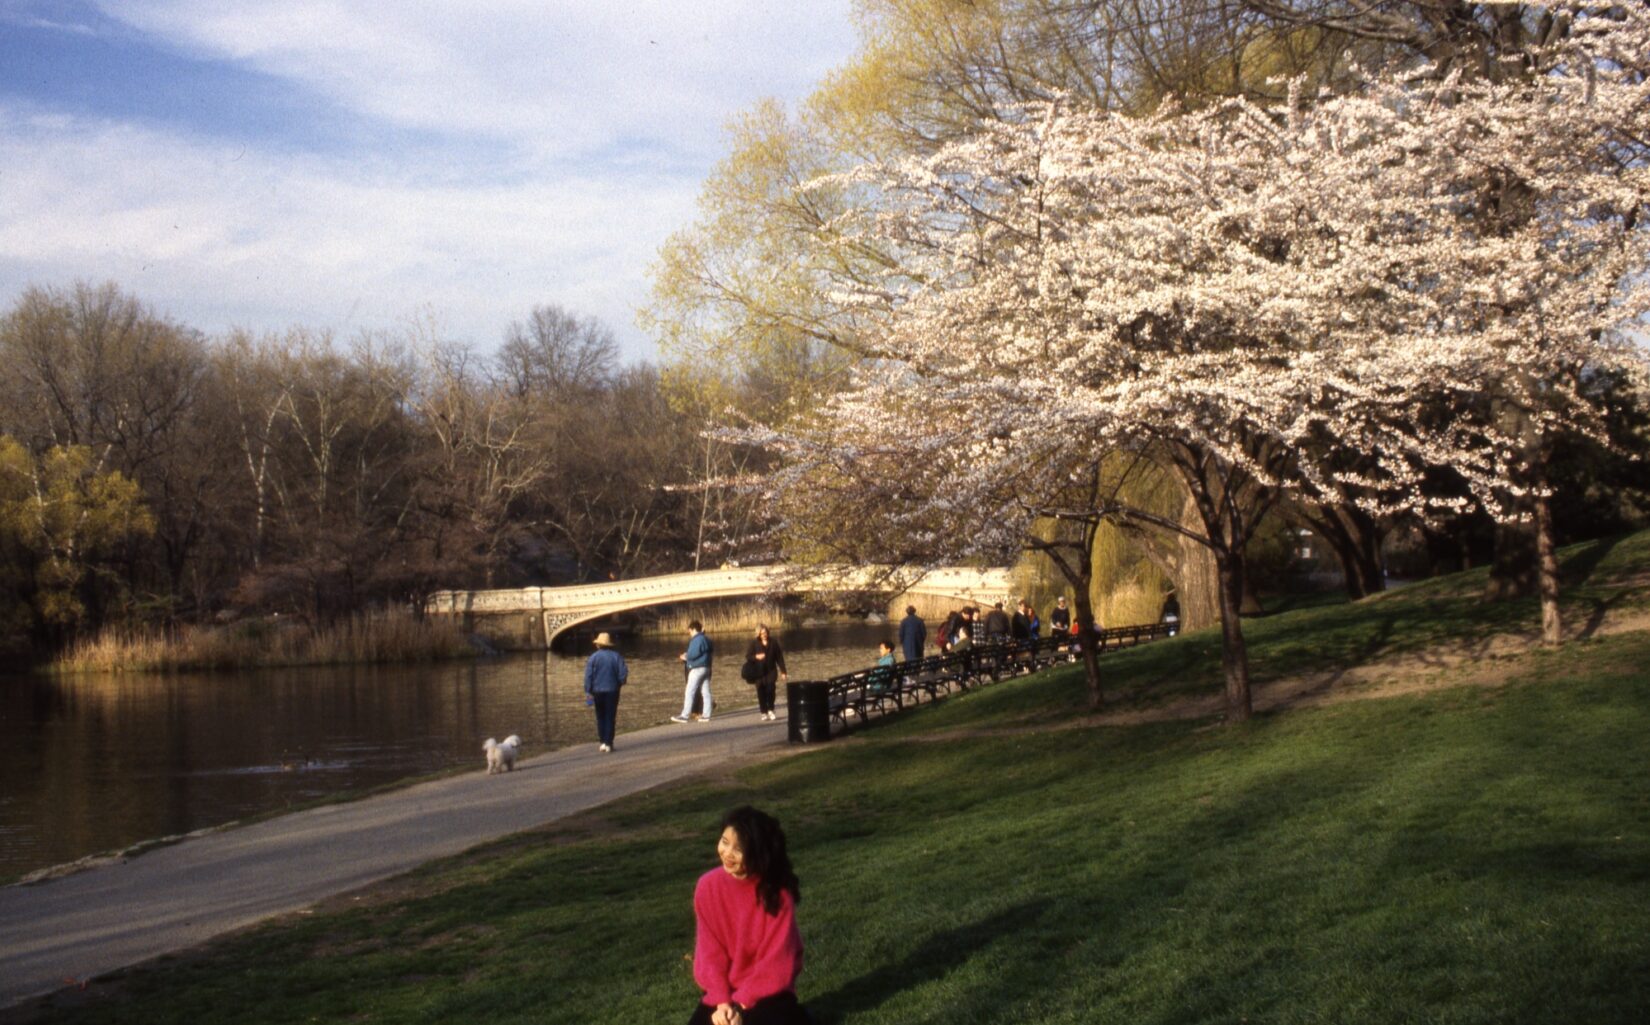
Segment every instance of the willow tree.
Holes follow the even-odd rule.
[[[110,581],[101,561],[128,539],[152,533],[155,521],[143,503],[140,486],[117,471],[100,469],[96,452],[85,446],[53,446],[36,456],[11,437],[0,435],[0,552],[11,553],[11,586],[33,613],[33,633],[65,634],[88,618],[99,619]]]

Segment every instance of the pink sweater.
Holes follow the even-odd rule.
[[[731,1000],[747,1008],[762,999],[793,989],[802,965],[802,941],[795,922],[793,897],[783,890],[778,915],[767,915],[758,897],[755,878],[736,879],[719,866],[701,876],[694,893],[697,932],[693,967],[695,980],[705,991],[705,1003],[714,1007]]]

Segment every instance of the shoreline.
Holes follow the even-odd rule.
[[[31,670],[36,675],[59,676],[104,673],[204,672],[372,664],[402,664],[474,658],[492,649],[459,629],[455,622],[435,617],[416,618],[406,611],[360,613],[317,627],[277,617],[253,619],[231,624],[166,627],[109,628],[82,640]]]
[[[464,632],[451,617],[433,615],[417,621],[410,614],[359,615],[312,633],[298,624],[261,621],[223,626],[186,626],[175,629],[108,629],[54,657],[42,657],[14,675],[41,677],[60,677],[105,674],[177,674],[361,666],[416,665],[545,652],[543,648],[500,647],[480,632]],[[691,619],[701,619],[711,633],[753,633],[760,623],[777,623],[777,630],[820,629],[841,625],[887,625],[891,620],[881,613],[812,615],[743,613],[728,616],[714,611],[688,611],[616,625],[616,633],[652,641],[679,635]]]
[[[219,827],[147,849],[140,857],[101,863],[31,885],[0,886],[0,962],[7,963],[7,977],[0,981],[0,1010],[59,989],[66,978],[78,983],[210,941],[224,934],[523,831],[545,825],[654,787],[752,760],[762,752],[789,753],[784,732],[743,709],[696,729],[652,725],[630,732],[612,755],[598,754],[591,744],[568,745],[525,760],[513,772],[493,777],[473,768],[396,787],[387,793]]]
[[[357,790],[352,790],[286,807],[268,810],[185,832],[140,840],[126,846],[88,854],[70,861],[53,864],[8,877],[0,877],[0,889],[35,886],[111,865],[125,863],[149,853],[193,839],[252,826],[290,815],[300,814],[329,806],[355,803],[423,784],[475,772],[472,768],[455,766],[448,769],[404,778]],[[558,746],[533,757],[541,757],[564,748]]]
[[[0,877],[0,891],[10,888],[35,886],[111,865],[121,864],[150,853],[196,838],[258,825],[274,820],[331,806],[354,804],[446,779],[485,772],[468,765],[455,765],[445,769],[405,777],[280,808],[272,808],[213,825],[204,826],[182,833],[142,839],[121,847],[90,853],[75,859]],[[518,770],[532,761],[577,747],[586,741],[571,741],[545,749],[518,763]],[[617,731],[620,738],[673,723],[649,722]]]

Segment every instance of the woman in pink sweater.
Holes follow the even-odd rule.
[[[793,986],[802,966],[802,944],[795,920],[795,908],[800,899],[799,884],[788,857],[784,833],[775,819],[747,805],[732,810],[724,817],[717,850],[721,865],[700,877],[693,896],[697,927],[693,962],[695,982],[706,992],[689,1025],[809,1025],[811,1019],[797,1000]]]

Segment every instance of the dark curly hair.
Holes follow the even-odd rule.
[[[789,891],[794,904],[800,904],[800,884],[788,856],[785,835],[777,820],[761,811],[747,805],[733,808],[722,818],[721,829],[732,828],[739,839],[747,872],[756,878],[758,896],[766,912],[777,916],[781,905],[781,892]]]

